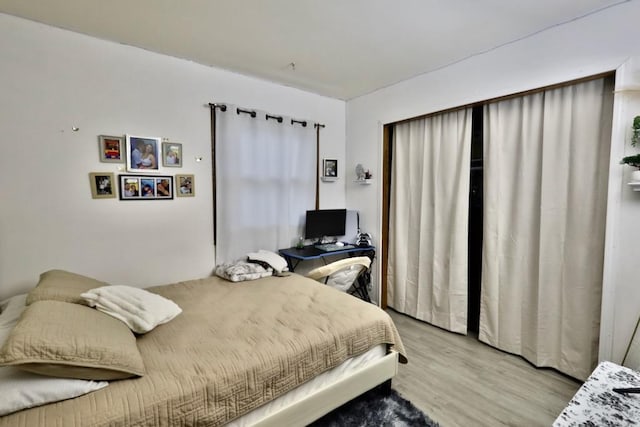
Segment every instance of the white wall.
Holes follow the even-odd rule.
[[[207,276],[213,269],[210,125],[208,102],[228,102],[323,123],[321,157],[338,158],[344,165],[345,123],[345,106],[344,102],[170,57],[73,33],[6,15],[0,14],[0,227],[0,299],[34,287],[40,273],[51,268],[67,269],[113,283],[145,286]],[[88,173],[94,171],[119,173],[118,165],[99,162],[97,135],[121,135],[128,134],[163,137],[183,144],[184,168],[163,170],[166,174],[195,173],[196,197],[162,201],[121,202],[116,199],[91,200]],[[345,184],[321,185],[321,205],[327,206],[345,206]],[[204,161],[197,163],[194,156],[204,156]]]
[[[364,229],[373,232],[378,243],[381,232],[381,215],[380,204],[382,188],[380,178],[382,167],[381,145],[383,124],[462,105],[617,69],[625,64],[617,79],[618,87],[635,84],[636,89],[640,88],[640,62],[627,61],[629,57],[640,53],[639,1],[622,4],[599,13],[546,31],[525,39],[352,100],[347,103],[347,169],[360,162],[373,169],[374,184],[364,188],[353,183],[346,185],[348,208],[360,210]],[[622,153],[630,151],[626,129],[630,126],[632,117],[640,113],[640,92],[617,93],[612,146],[605,282],[601,345],[601,358],[620,362],[622,358],[633,327],[640,313],[640,289],[637,278],[637,243],[640,237],[640,194],[633,194],[626,186],[629,174],[618,162]]]
[[[637,247],[640,240],[640,227],[637,222],[640,217],[640,193],[631,191],[628,185],[632,168],[618,164],[621,158],[638,152],[640,147],[631,147],[631,126],[634,117],[640,115],[640,57],[636,56],[626,61],[616,72],[616,92],[614,104],[614,125],[612,136],[611,164],[609,178],[608,210],[603,299],[601,325],[601,358],[621,362],[640,314],[640,288],[637,277],[638,271],[638,256]]]

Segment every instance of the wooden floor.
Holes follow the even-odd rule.
[[[482,343],[472,336],[464,336],[448,332],[389,309],[389,313],[396,324],[406,349],[409,363],[399,366],[399,373],[393,380],[393,388],[421,409],[442,427],[469,426],[516,426],[521,427],[550,426],[577,390],[581,383],[550,369],[537,369],[520,357],[505,353]]]

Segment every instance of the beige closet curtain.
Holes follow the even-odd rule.
[[[599,79],[495,103],[485,106],[484,139],[484,226],[480,339],[493,346],[523,356],[537,366],[553,367],[576,378],[585,379],[597,363],[607,189],[613,97],[613,79]]]
[[[399,124],[394,128],[388,264],[388,304],[395,309],[448,330],[466,334],[467,302],[467,248],[471,121],[471,108]]]

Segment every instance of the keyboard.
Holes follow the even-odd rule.
[[[334,243],[330,243],[326,244],[321,244],[315,245],[315,248],[326,252],[329,252],[341,250],[355,248],[355,246],[350,244],[338,245]]]

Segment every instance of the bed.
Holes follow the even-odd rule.
[[[285,277],[270,277],[239,283],[233,283],[214,277],[147,289],[172,301],[182,308],[182,313],[169,322],[137,337],[135,341],[144,365],[144,374],[138,378],[114,380],[106,387],[79,397],[24,410],[0,417],[0,426],[16,426],[189,425],[305,425],[367,390],[395,376],[398,362],[406,362],[402,342],[389,316],[377,307],[296,274]]]

